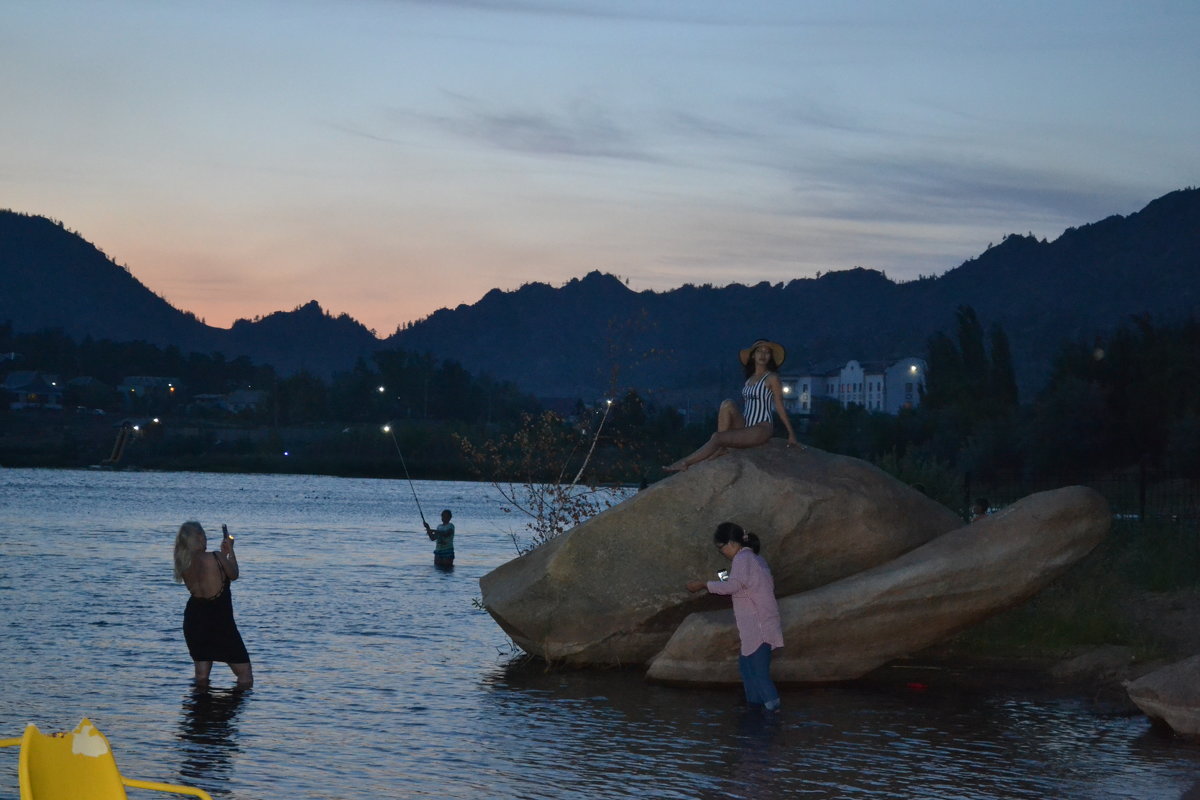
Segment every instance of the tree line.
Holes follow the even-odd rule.
[[[1061,344],[1048,383],[1037,395],[1023,402],[1018,396],[1008,338],[999,324],[986,329],[970,306],[958,308],[954,333],[936,332],[927,341],[928,378],[920,405],[894,416],[869,413],[857,405],[845,409],[833,402],[818,408],[807,436],[818,447],[871,460],[938,495],[943,502],[957,504],[956,488],[966,474],[983,484],[1053,484],[1139,469],[1188,478],[1200,477],[1200,370],[1200,324],[1195,321],[1156,321],[1148,314],[1133,317],[1108,335]]]
[[[238,423],[259,427],[336,426],[341,438],[309,446],[308,451],[337,459],[326,471],[368,474],[388,469],[391,443],[376,433],[380,423],[396,422],[400,445],[413,453],[408,466],[423,476],[552,480],[572,467],[586,445],[593,447],[587,481],[635,483],[660,477],[659,467],[704,441],[715,423],[715,413],[690,425],[674,407],[655,404],[630,388],[612,399],[602,430],[597,428],[604,401],[546,414],[537,401],[512,384],[469,373],[457,362],[399,350],[383,350],[329,379],[305,372],[280,377],[271,366],[139,342],[75,341],[60,332],[14,333],[10,325],[0,325],[0,352],[22,355],[7,367],[95,378],[101,385],[69,390],[65,403],[126,410],[114,389],[129,374],[178,377],[184,390],[139,410],[148,413],[187,413],[190,397],[250,388],[265,392],[266,402],[237,416]],[[927,379],[920,405],[894,416],[829,401],[817,406],[802,437],[819,448],[871,460],[953,506],[964,473],[981,482],[1052,482],[1137,468],[1195,478],[1200,472],[1200,322],[1158,322],[1148,315],[1134,317],[1108,335],[1061,345],[1048,384],[1034,398],[1019,399],[1007,335],[1000,325],[985,326],[970,306],[959,307],[954,331],[936,333],[927,340]],[[540,447],[535,459],[521,453],[533,433],[555,447]],[[357,438],[346,424],[367,430]]]
[[[589,481],[627,482],[644,480],[653,465],[690,442],[682,417],[674,408],[655,406],[631,390],[613,400],[610,407],[601,400],[549,413],[512,383],[470,373],[457,362],[397,349],[381,350],[328,378],[304,371],[281,377],[273,367],[217,353],[183,353],[178,347],[91,339],[76,341],[58,330],[15,334],[10,324],[0,324],[0,353],[16,355],[6,370],[32,370],[57,376],[64,388],[64,419],[72,418],[75,410],[108,412],[103,423],[126,416],[161,417],[161,426],[145,433],[129,457],[146,466],[264,471],[307,471],[362,475],[393,475],[400,471],[393,444],[403,449],[413,477],[525,478],[524,466],[534,465],[537,480],[550,479],[572,463],[578,443],[594,433],[597,408],[609,411],[589,466]],[[69,466],[98,462],[96,446],[75,441],[26,454],[3,448],[6,462]],[[565,449],[540,451],[541,458],[486,462],[478,460],[478,450],[494,440],[497,454],[520,446],[531,427]],[[175,391],[123,396],[117,389],[124,379],[133,376],[169,377],[179,382]],[[195,400],[199,396],[223,395],[240,390],[262,392],[262,402],[234,413]],[[25,429],[46,427],[47,417],[10,412],[6,401],[0,404],[0,420],[8,418],[10,433],[19,417]],[[271,435],[242,438],[208,432],[202,425],[275,430]],[[302,436],[296,445],[298,428],[326,429],[328,436]],[[389,422],[395,442],[379,432]]]

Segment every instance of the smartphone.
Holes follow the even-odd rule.
[[[728,570],[721,570],[717,573],[719,581],[726,581],[729,575]]]
[[[235,538],[230,534],[229,535],[228,529],[226,524],[222,524],[222,532],[225,538],[232,540]]]

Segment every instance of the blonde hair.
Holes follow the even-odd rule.
[[[174,551],[174,578],[176,582],[183,582],[184,573],[190,568],[192,562],[193,546],[197,536],[204,536],[205,532],[201,525],[194,521],[187,521],[181,525],[175,540]]]

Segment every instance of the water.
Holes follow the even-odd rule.
[[[515,554],[507,532],[520,522],[501,512],[490,486],[455,482],[418,482],[415,487],[427,519],[447,506],[455,510],[457,562],[452,573],[436,571],[407,482],[318,477],[0,469],[0,736],[18,735],[27,721],[46,731],[69,730],[86,714],[108,735],[126,776],[197,785],[218,797],[251,798],[889,798],[1035,798],[1152,800],[1200,796],[1200,747],[1160,737],[1141,716],[1098,716],[1084,699],[1014,690],[977,691],[859,686],[784,692],[784,712],[769,722],[741,707],[735,690],[689,690],[646,685],[634,671],[568,672],[508,668],[507,640],[486,614],[473,606],[480,576]],[[212,692],[195,693],[180,627],[186,590],[171,580],[171,546],[178,523],[194,517],[214,532],[226,521],[235,533],[243,577],[232,587],[237,618],[254,663],[256,688],[232,693],[232,673],[215,664]],[[0,798],[17,798],[16,750],[0,750]]]

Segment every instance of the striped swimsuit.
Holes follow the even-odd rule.
[[[743,414],[747,428],[763,422],[773,422],[774,407],[773,402],[773,394],[767,384],[767,380],[773,373],[767,372],[756,382],[752,384],[748,382],[743,386],[742,392],[743,402]]]

